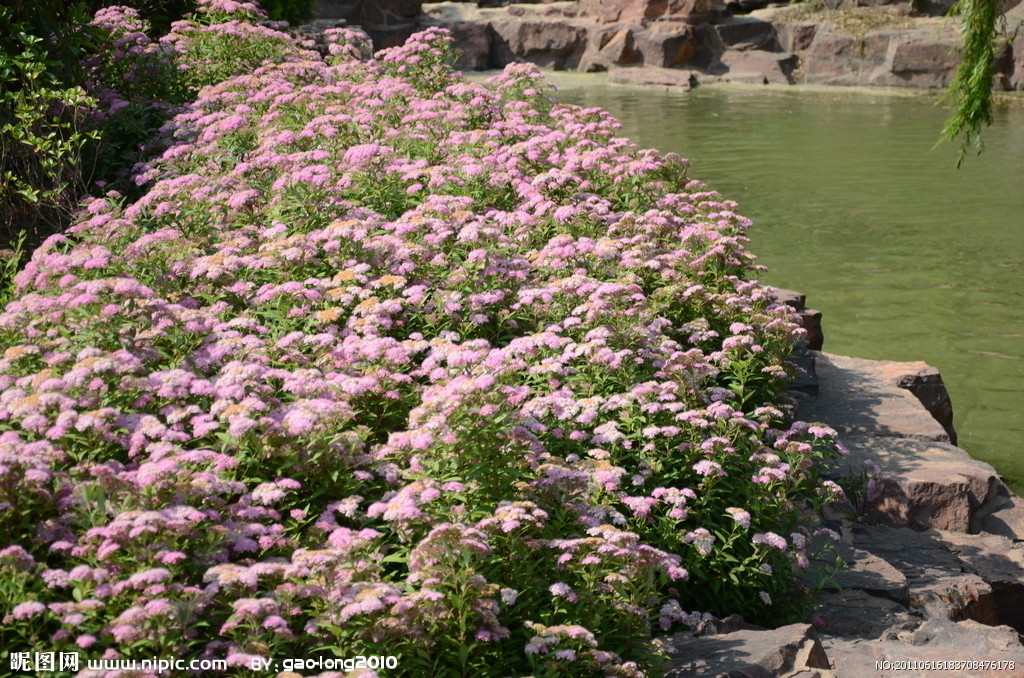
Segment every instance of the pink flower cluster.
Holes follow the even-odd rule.
[[[20,295],[0,316],[0,570],[43,575],[21,578],[24,599],[9,614],[25,640],[74,643],[110,658],[126,652],[199,657],[298,656],[329,645],[351,654],[401,654],[408,676],[440,661],[472,675],[555,674],[574,661],[572,675],[643,675],[630,654],[653,627],[692,619],[679,605],[708,609],[709,580],[721,584],[725,563],[750,559],[749,610],[772,613],[760,593],[794,586],[812,540],[812,528],[794,523],[794,504],[816,495],[815,461],[834,452],[831,432],[786,426],[773,402],[784,387],[787,355],[799,332],[790,314],[746,275],[753,268],[736,206],[686,176],[686,161],[633,147],[606,112],[552,103],[535,68],[512,65],[488,87],[467,83],[445,66],[447,35],[433,28],[363,64],[341,46],[328,57],[268,64],[210,88],[168,128],[173,145],[136,178],[149,190],[131,205],[114,195],[92,201],[69,233],[49,239],[16,280]],[[210,8],[248,4],[216,0]]]

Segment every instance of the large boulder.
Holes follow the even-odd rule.
[[[864,508],[866,517],[870,520],[896,526],[923,530],[932,528],[960,532],[975,531],[1001,486],[997,472],[989,464],[972,458],[963,450],[947,443],[916,440],[911,438],[851,436],[844,441],[851,455],[835,469],[841,475],[855,475],[863,470],[867,461],[875,462],[880,469],[875,494]]]
[[[530,18],[509,17],[505,19],[495,20],[489,24],[491,46],[490,66],[498,68],[515,61],[528,61],[543,67],[558,69],[575,69],[579,63],[587,45],[587,31],[584,27],[562,21],[537,20]]]
[[[757,84],[789,84],[793,82],[792,74],[799,63],[796,55],[777,52],[769,52],[758,50],[744,51],[728,50],[720,56],[721,63],[729,70],[721,76],[724,81]],[[820,323],[820,313],[818,317]]]
[[[372,39],[375,50],[402,45],[414,33],[420,29],[420,16],[422,9],[422,0],[363,0],[356,5],[351,15],[351,22],[361,26]]]
[[[695,22],[704,22],[711,14],[713,7],[713,0],[581,0],[579,4],[580,13],[592,17],[601,23],[630,23],[646,25],[648,22],[666,17],[694,17]]]

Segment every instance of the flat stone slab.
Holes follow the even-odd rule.
[[[867,460],[875,462],[880,469],[881,496],[865,507],[865,519],[900,527],[909,527],[920,530],[935,529],[964,532],[977,531],[988,503],[995,498],[1001,486],[997,473],[991,465],[973,458],[961,449],[946,443],[926,441],[911,438],[856,436],[843,439],[851,455],[833,467],[830,472],[838,476],[862,473]]]
[[[1024,500],[1011,494],[1007,488],[999,488],[999,492],[992,508],[992,512],[982,517],[980,524],[980,531],[986,533],[1002,536],[1019,542],[1024,541]]]
[[[853,531],[854,546],[876,555],[901,572],[907,578],[909,607],[931,615],[931,610],[942,609],[944,613],[960,619],[970,619],[989,624],[996,623],[999,617],[991,585],[979,575],[969,572],[951,545],[942,540],[938,531],[920,532],[904,528],[855,525]]]
[[[843,560],[847,569],[840,572],[834,578],[835,584],[842,590],[856,589],[871,595],[887,598],[898,603],[906,604],[908,597],[908,582],[905,575],[882,558],[867,551],[845,545],[838,545],[835,550]]]
[[[919,616],[911,612],[903,605],[889,598],[873,595],[862,590],[849,589],[839,592],[821,592],[815,597],[814,612],[823,624],[822,638],[837,637],[875,639],[879,638],[889,629],[895,626],[920,620]]]
[[[831,675],[829,661],[813,627],[808,624],[795,624],[772,630],[739,630],[731,633],[703,636],[681,633],[654,641],[655,646],[670,657],[665,666],[664,678],[687,678],[699,676],[703,678],[773,678],[807,671],[806,675]]]
[[[1024,650],[1015,631],[1007,626],[993,627],[969,621],[955,623],[948,620],[929,620],[916,628],[912,628],[890,640],[854,640],[842,638],[825,638],[822,642],[824,649],[836,668],[836,678],[863,678],[867,676],[885,678],[906,678],[910,676],[955,676],[959,678],[1016,678],[1024,673]],[[949,666],[948,662],[959,662],[946,670],[939,670],[937,666]]]
[[[819,390],[819,397],[801,399],[799,414],[800,419],[810,422],[823,422],[837,430],[842,440],[849,441],[855,436],[888,437],[902,437],[920,440],[949,443],[950,437],[942,426],[932,417],[911,392],[898,386],[901,378],[919,373],[930,367],[924,362],[875,361],[821,353],[815,355]]]

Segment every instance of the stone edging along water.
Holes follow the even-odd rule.
[[[400,44],[414,32],[430,25],[450,29],[461,56],[456,67],[466,71],[500,68],[513,61],[527,61],[556,70],[607,71],[612,82],[689,88],[710,83],[799,84],[941,89],[949,86],[958,64],[959,22],[940,16],[950,8],[951,0],[822,0],[820,10],[794,9],[785,3],[762,0],[553,0],[424,2],[420,0],[384,0],[363,4],[350,0],[318,0],[317,15],[322,26],[348,22],[366,29],[377,49]],[[1024,3],[1006,4],[1007,32],[994,63],[996,90],[1024,90],[1024,31],[1014,30],[1024,19]],[[299,31],[316,37],[316,23]]]
[[[798,416],[807,422],[822,422],[836,429],[851,455],[830,473],[836,477],[861,473],[868,461],[866,496],[851,499],[863,505],[855,519],[839,513],[842,541],[838,549],[847,569],[836,577],[836,587],[817,595],[815,608],[817,626],[803,623],[766,631],[746,624],[738,617],[708,621],[703,628],[655,642],[670,656],[665,677],[688,676],[846,678],[913,676],[1003,677],[1024,675],[1024,524],[1024,501],[1007,490],[994,469],[955,446],[951,406],[938,371],[924,363],[862,360],[810,350],[806,360],[813,377],[797,384]],[[803,296],[780,289],[779,299],[795,307],[811,330],[812,345],[820,345],[820,313],[803,307]]]

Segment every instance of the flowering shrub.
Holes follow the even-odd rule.
[[[799,332],[789,312],[746,276],[754,268],[735,206],[686,176],[686,161],[634,148],[604,111],[554,104],[539,73],[530,65],[511,65],[487,87],[466,82],[448,67],[447,34],[433,28],[361,64],[359,36],[340,30],[328,59],[289,57],[211,86],[167,128],[170,148],[135,178],[149,190],[132,204],[115,193],[89,203],[78,225],[35,251],[0,322],[0,556],[4,647],[84,648],[89,656],[225,658],[243,676],[252,657],[398,655],[400,675],[641,676],[648,660],[642,641],[654,631],[700,620],[698,609],[771,622],[799,612],[799,579],[819,541],[813,515],[833,489],[817,480],[818,461],[839,453],[831,429],[786,421],[775,405],[787,382],[786,358]]]

